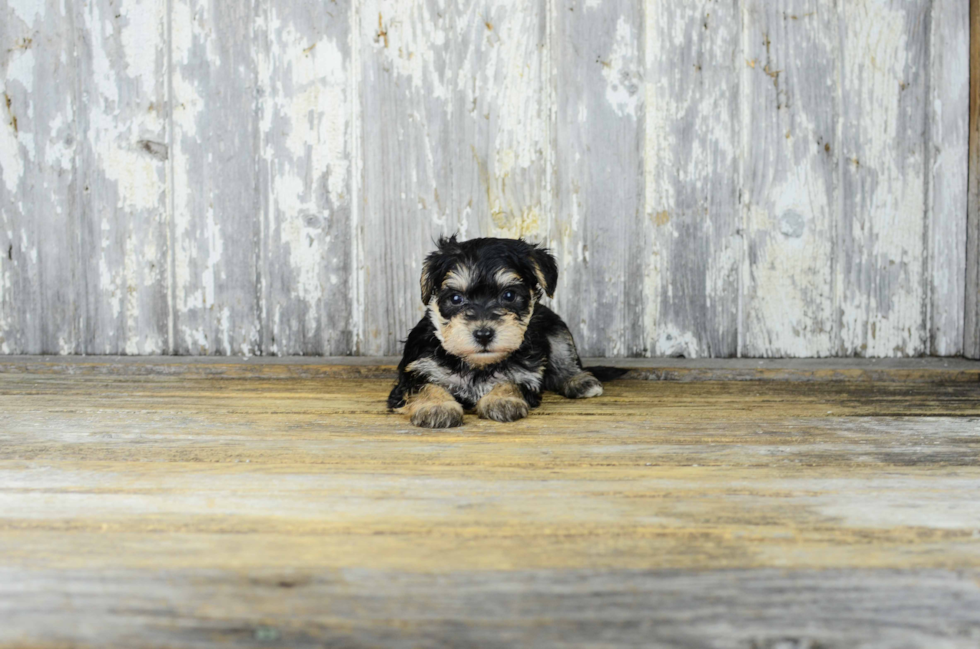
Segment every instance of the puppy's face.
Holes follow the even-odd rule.
[[[422,276],[422,299],[428,306],[428,314],[444,349],[475,367],[480,367],[501,361],[520,347],[535,305],[542,292],[552,295],[557,278],[557,267],[553,257],[545,250],[521,240],[491,239],[478,239],[460,243],[454,238],[439,241],[439,249],[427,257]]]

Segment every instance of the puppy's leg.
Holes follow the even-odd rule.
[[[529,411],[529,406],[518,386],[512,383],[506,382],[495,385],[490,392],[483,396],[476,404],[476,411],[481,418],[494,420],[500,422],[511,422],[526,417]]]
[[[398,408],[396,412],[408,415],[413,424],[420,427],[433,428],[446,428],[458,426],[463,423],[463,408],[447,390],[434,384],[426,384],[418,391],[408,396],[405,401],[405,406]]]
[[[602,383],[590,373],[583,370],[572,335],[563,324],[548,336],[550,351],[545,379],[545,387],[568,398],[588,398],[600,396],[603,392]]]
[[[601,382],[593,376],[590,372],[584,371],[580,371],[562,383],[558,392],[568,398],[590,398],[599,396],[603,394],[603,388]]]

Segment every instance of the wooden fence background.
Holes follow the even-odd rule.
[[[438,234],[524,236],[553,247],[562,277],[554,305],[567,318],[584,354],[618,356],[893,356],[963,354],[965,312],[977,304],[966,292],[969,6],[960,0],[0,0],[0,350],[4,353],[173,354],[391,354],[422,311],[417,289],[421,258]]]

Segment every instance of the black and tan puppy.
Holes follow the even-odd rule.
[[[398,383],[388,398],[388,408],[407,414],[416,426],[439,428],[457,426],[463,422],[464,409],[474,409],[480,417],[508,423],[526,416],[530,409],[540,405],[543,390],[551,390],[571,399],[601,396],[604,387],[592,373],[583,369],[572,336],[562,319],[539,301],[544,293],[552,297],[559,276],[555,259],[547,250],[521,240],[484,238],[461,242],[454,237],[440,239],[437,250],[426,256],[421,277],[421,295],[427,313],[409,334],[398,370]],[[607,368],[610,378],[621,372],[611,368]]]

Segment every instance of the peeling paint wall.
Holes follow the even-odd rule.
[[[967,3],[951,0],[333,0],[315,3],[296,0],[0,0],[0,353],[293,355],[392,354],[422,312],[417,289],[422,257],[440,234],[523,236],[553,248],[562,274],[553,306],[566,317],[584,354],[618,356],[898,356],[963,353],[965,305],[969,32]]]

